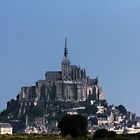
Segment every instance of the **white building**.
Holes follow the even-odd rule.
[[[105,111],[105,107],[103,106],[97,106],[98,112],[97,110],[97,115],[99,113],[103,114]]]
[[[110,125],[114,123],[114,119],[113,112],[111,110],[110,116],[107,117],[108,124]]]
[[[140,129],[138,128],[125,128],[126,133],[129,134],[133,134],[140,133]]]
[[[116,127],[111,127],[113,128],[108,128],[108,131],[113,131],[117,133],[115,134],[124,134],[124,128],[116,129],[114,128]]]
[[[108,122],[106,118],[98,118],[98,123],[99,127],[101,125],[106,125]]]
[[[13,134],[13,130],[12,126],[8,123],[0,123],[0,134]]]

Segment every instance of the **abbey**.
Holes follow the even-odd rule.
[[[40,80],[36,82],[35,86],[27,87],[22,87],[19,96],[19,100],[22,105],[20,106],[26,106],[26,104],[32,104],[36,105],[44,101],[46,102],[55,101],[84,101],[91,97],[95,100],[103,100],[104,96],[101,88],[99,87],[98,82],[98,78],[93,79],[89,78],[86,74],[86,70],[76,65],[72,65],[69,59],[68,52],[67,43],[67,39],[65,39],[64,55],[61,64],[61,71],[47,71],[45,75],[45,80]]]

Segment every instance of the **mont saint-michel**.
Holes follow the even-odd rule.
[[[61,71],[46,71],[44,80],[39,80],[35,82],[35,85],[31,86],[25,86],[21,87],[21,92],[17,95],[16,100],[13,99],[7,102],[7,106],[5,110],[1,112],[0,117],[0,122],[5,123],[9,123],[13,128],[14,132],[35,133],[56,133],[59,131],[57,127],[58,121],[60,121],[64,115],[69,114],[81,114],[87,118],[88,122],[88,128],[89,132],[95,131],[99,128],[105,128],[109,130],[113,130],[119,133],[124,133],[124,128],[133,126],[139,128],[140,126],[140,121],[139,117],[137,117],[135,113],[128,112],[123,105],[114,106],[116,105],[108,105],[101,87],[100,88],[98,77],[94,78],[89,77],[86,73],[86,69],[78,65],[74,65],[70,62],[67,43],[67,39],[65,38],[64,48],[64,52],[62,58],[62,62],[60,63]]]

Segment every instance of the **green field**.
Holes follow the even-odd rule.
[[[136,140],[140,140],[140,134],[130,135],[118,135],[115,137],[106,138],[102,138],[98,139],[99,138],[93,139],[92,139],[92,135],[90,135],[85,138],[83,137],[84,138],[79,137],[77,138],[73,138],[69,136],[65,137],[61,137],[60,135],[53,135],[49,134],[45,135],[32,135],[18,134],[19,135],[15,134],[13,135],[0,135],[0,140]]]

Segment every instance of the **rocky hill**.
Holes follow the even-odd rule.
[[[61,65],[61,71],[47,71],[45,74],[45,79],[39,80],[32,86],[25,86],[21,88],[21,92],[17,95],[16,100],[13,99],[7,102],[7,108],[1,112],[0,117],[0,122],[10,122],[13,126],[15,131],[20,131],[28,133],[50,133],[57,132],[57,123],[64,115],[69,114],[81,114],[87,117],[89,124],[89,129],[93,130],[93,125],[97,125],[103,127],[111,126],[112,125],[118,127],[122,127],[128,125],[136,124],[138,122],[136,115],[129,112],[121,105],[120,106],[108,105],[107,101],[105,100],[104,95],[102,89],[99,85],[98,77],[96,78],[91,78],[86,75],[86,70],[76,65],[72,65],[68,57],[67,41],[65,38],[65,43],[64,54],[63,59]]]

